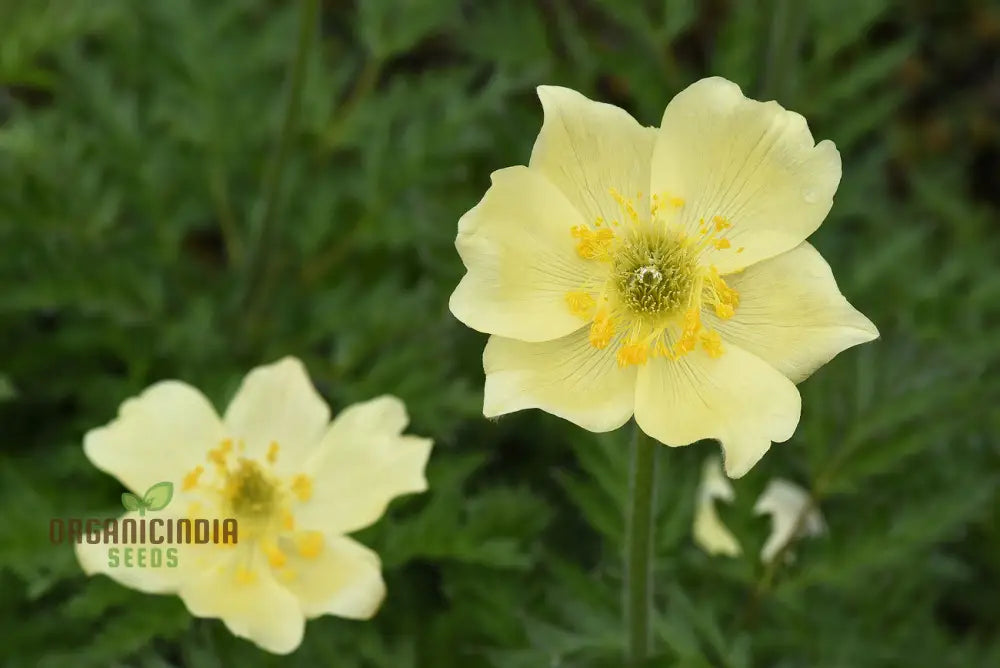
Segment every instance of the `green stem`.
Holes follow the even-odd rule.
[[[788,95],[791,83],[791,73],[797,61],[801,34],[804,23],[804,3],[799,0],[774,0],[762,88],[762,98],[782,100]]]
[[[307,71],[308,57],[317,29],[320,5],[318,0],[301,0],[298,38],[294,59],[290,67],[286,104],[274,154],[265,174],[258,214],[253,221],[250,249],[247,259],[243,298],[243,307],[247,308],[259,301],[274,268],[274,245],[277,237],[276,210],[283,180],[283,175],[300,113],[301,103]]]
[[[635,425],[634,438],[632,447],[629,500],[626,523],[626,558],[624,588],[625,623],[627,635],[626,659],[629,666],[642,666],[649,654],[652,599],[651,575],[653,524],[653,512],[655,493],[656,442]]]

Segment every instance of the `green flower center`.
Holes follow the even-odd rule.
[[[278,485],[262,468],[257,462],[245,459],[239,459],[235,468],[229,473],[226,486],[229,505],[233,513],[239,517],[260,519],[272,516],[278,504],[279,498]]]
[[[625,240],[613,259],[612,272],[613,280],[622,301],[636,317],[657,317],[676,313],[687,306],[694,288],[697,272],[696,256],[691,248],[682,243],[680,238],[669,234],[643,230]]]

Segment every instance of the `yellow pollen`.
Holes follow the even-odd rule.
[[[566,302],[572,314],[581,317],[585,318],[589,317],[596,303],[594,299],[587,293],[580,291],[568,292],[565,296]]]
[[[300,501],[304,502],[310,499],[313,491],[311,478],[303,474],[298,474],[293,477],[291,484],[291,488]]]
[[[237,584],[246,585],[256,582],[257,577],[255,572],[243,566],[239,566],[236,570],[235,575],[235,580]]]
[[[317,531],[309,531],[300,533],[295,536],[295,542],[296,548],[300,556],[310,559],[318,557],[322,550],[323,546],[323,537],[321,533]]]
[[[262,545],[262,549],[266,556],[270,565],[275,568],[280,568],[285,565],[287,559],[285,554],[277,546],[269,542]]]
[[[714,331],[709,331],[701,334],[701,342],[704,349],[709,356],[713,358],[721,357],[723,351],[719,334]]]
[[[608,255],[615,234],[609,229],[603,228],[595,231],[586,226],[573,226],[570,233],[574,238],[579,239],[576,248],[578,254],[585,259],[605,259]]]
[[[195,488],[198,484],[199,479],[205,468],[199,465],[194,468],[194,469],[184,476],[182,483],[182,491],[188,491]]]
[[[686,201],[684,198],[673,196],[667,193],[663,193],[661,194],[655,194],[652,196],[653,202],[651,209],[651,215],[655,217],[655,214],[661,209],[668,206],[677,209],[681,208],[685,205]]]
[[[691,308],[684,313],[684,326],[680,340],[676,343],[673,351],[676,356],[681,356],[694,350],[697,342],[697,336],[701,328],[700,311],[696,308]]]
[[[607,347],[614,335],[614,323],[605,311],[601,311],[596,317],[590,329],[589,338],[590,344],[594,347],[600,349]]]
[[[621,347],[618,351],[617,356],[617,360],[619,367],[625,367],[631,365],[642,365],[647,361],[648,351],[647,346],[639,343],[631,343]]]
[[[714,241],[713,244],[717,249],[725,249],[730,248],[731,244],[729,240],[725,238],[719,238]]]
[[[712,220],[715,226],[716,230],[721,232],[729,228],[733,226],[729,221],[724,218],[720,216],[714,216]]]
[[[714,309],[717,316],[723,319],[728,319],[733,316],[735,311],[732,305],[719,302],[721,303],[716,303]]]
[[[736,252],[737,254],[742,253],[745,249],[745,247],[739,247]]]
[[[269,448],[266,456],[267,460],[271,465],[275,464],[277,459],[280,448],[279,444],[273,441],[269,444]]]
[[[290,531],[294,530],[295,524],[294,517],[291,512],[286,510],[282,512],[281,522],[281,526],[283,530]]]
[[[714,305],[714,309],[717,316],[724,319],[730,318],[734,315],[735,309],[739,304],[739,295],[737,291],[729,287],[718,273],[717,269],[714,266],[710,268],[709,281],[711,286],[709,294],[709,299]]]
[[[227,458],[232,449],[233,443],[232,439],[227,438],[222,441],[218,447],[209,451],[206,458],[220,468],[225,469],[227,464],[226,463]]]
[[[609,192],[618,205],[625,210],[627,214],[633,223],[638,223],[639,217],[631,201],[624,197],[615,189],[611,188]]]

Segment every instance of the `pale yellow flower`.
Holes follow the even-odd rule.
[[[825,530],[825,523],[819,510],[811,504],[811,498],[806,490],[792,482],[781,479],[773,479],[768,485],[755,504],[754,511],[758,514],[770,514],[772,521],[772,531],[762,549],[761,556],[762,561],[769,562],[791,541],[802,537],[821,535]],[[792,552],[787,552],[788,559],[792,557]]]
[[[756,502],[754,508],[756,515],[771,515],[771,531],[761,551],[761,560],[766,563],[772,561],[779,552],[792,541],[802,537],[819,535],[825,531],[825,523],[819,510],[811,504],[810,495],[805,489],[787,480],[777,478],[771,480]],[[693,533],[696,544],[708,553],[735,556],[742,554],[742,549],[734,535],[721,521],[714,506],[715,498],[732,502],[735,497],[734,489],[724,475],[719,460],[711,456],[704,462],[699,490],[697,494]],[[788,550],[785,557],[790,560],[793,555]]]
[[[735,537],[722,522],[715,507],[715,499],[731,502],[734,498],[734,491],[730,482],[723,474],[721,463],[717,457],[710,457],[705,461],[696,501],[693,535],[696,543],[709,554],[720,554],[728,556],[736,556],[741,553],[741,549]]]
[[[682,446],[708,437],[721,441],[728,476],[743,476],[774,443],[789,440],[800,418],[800,396],[795,385],[843,349],[878,337],[876,327],[841,296],[829,266],[806,240],[829,212],[841,175],[840,155],[830,140],[816,144],[803,117],[774,103],[745,99],[737,85],[717,77],[692,84],[668,104],[660,128],[643,127],[624,111],[561,87],[538,87],[545,118],[528,164],[495,171],[485,197],[460,220],[456,246],[468,271],[449,300],[451,310],[464,324],[491,335],[484,354],[484,414],[490,417],[538,407],[594,432],[615,430],[634,416],[642,430],[669,446]]]
[[[124,565],[124,545],[118,545],[117,565],[111,563],[108,544],[78,544],[77,556],[86,574],[104,573],[124,585],[146,592],[179,595],[193,616],[221,618],[230,631],[273,653],[289,653],[300,645],[306,620],[327,614],[365,620],[375,613],[386,594],[378,555],[345,535],[376,522],[394,496],[426,490],[425,468],[432,441],[402,434],[409,420],[403,403],[394,397],[384,396],[348,407],[330,424],[330,409],[314,388],[301,362],[292,357],[250,371],[221,419],[201,392],[179,381],[161,382],[123,403],[116,420],[85,435],[86,457],[139,496],[159,481],[173,482],[174,496],[166,508],[145,518],[236,518],[239,540],[234,544],[177,545],[176,567],[154,566]],[[169,546],[145,541],[138,546],[148,553]]]

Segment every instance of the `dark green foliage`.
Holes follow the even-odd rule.
[[[285,103],[285,79],[296,41],[296,4],[254,0],[59,0],[4,0],[0,5],[0,659],[9,666],[259,666],[577,668],[621,665],[620,579],[629,433],[592,435],[537,411],[488,422],[481,417],[483,337],[453,320],[446,300],[464,271],[453,246],[458,217],[481,198],[495,169],[526,162],[542,117],[533,86],[559,83],[628,109],[645,125],[656,125],[669,98],[702,75],[719,74],[805,115],[815,136],[837,142],[845,174],[829,218],[811,240],[831,264],[844,294],[880,327],[881,340],[844,353],[801,385],[804,418],[791,442],[776,447],[736,486],[737,500],[718,509],[747,548],[741,558],[708,557],[693,545],[690,530],[700,463],[718,447],[709,443],[659,452],[656,558],[655,666],[830,668],[1000,666],[1000,97],[1000,7],[987,1],[731,2],[588,0],[462,2],[458,0],[323,2],[321,35],[311,52],[301,111],[274,214],[278,224],[263,290],[243,300],[252,230]],[[301,357],[334,410],[383,393],[398,394],[410,409],[413,433],[435,437],[428,493],[395,501],[386,517],[358,537],[383,556],[389,595],[374,622],[310,621],[303,646],[289,658],[273,657],[232,636],[216,620],[193,620],[176,598],[143,595],[81,573],[70,549],[49,545],[48,517],[115,512],[121,485],[92,467],[81,452],[82,434],[111,420],[121,402],[159,379],[182,378],[224,407],[246,370],[288,354]],[[777,475],[811,488],[829,524],[829,534],[796,544],[794,563],[768,571],[758,560],[769,523],[751,512],[756,495]]]

